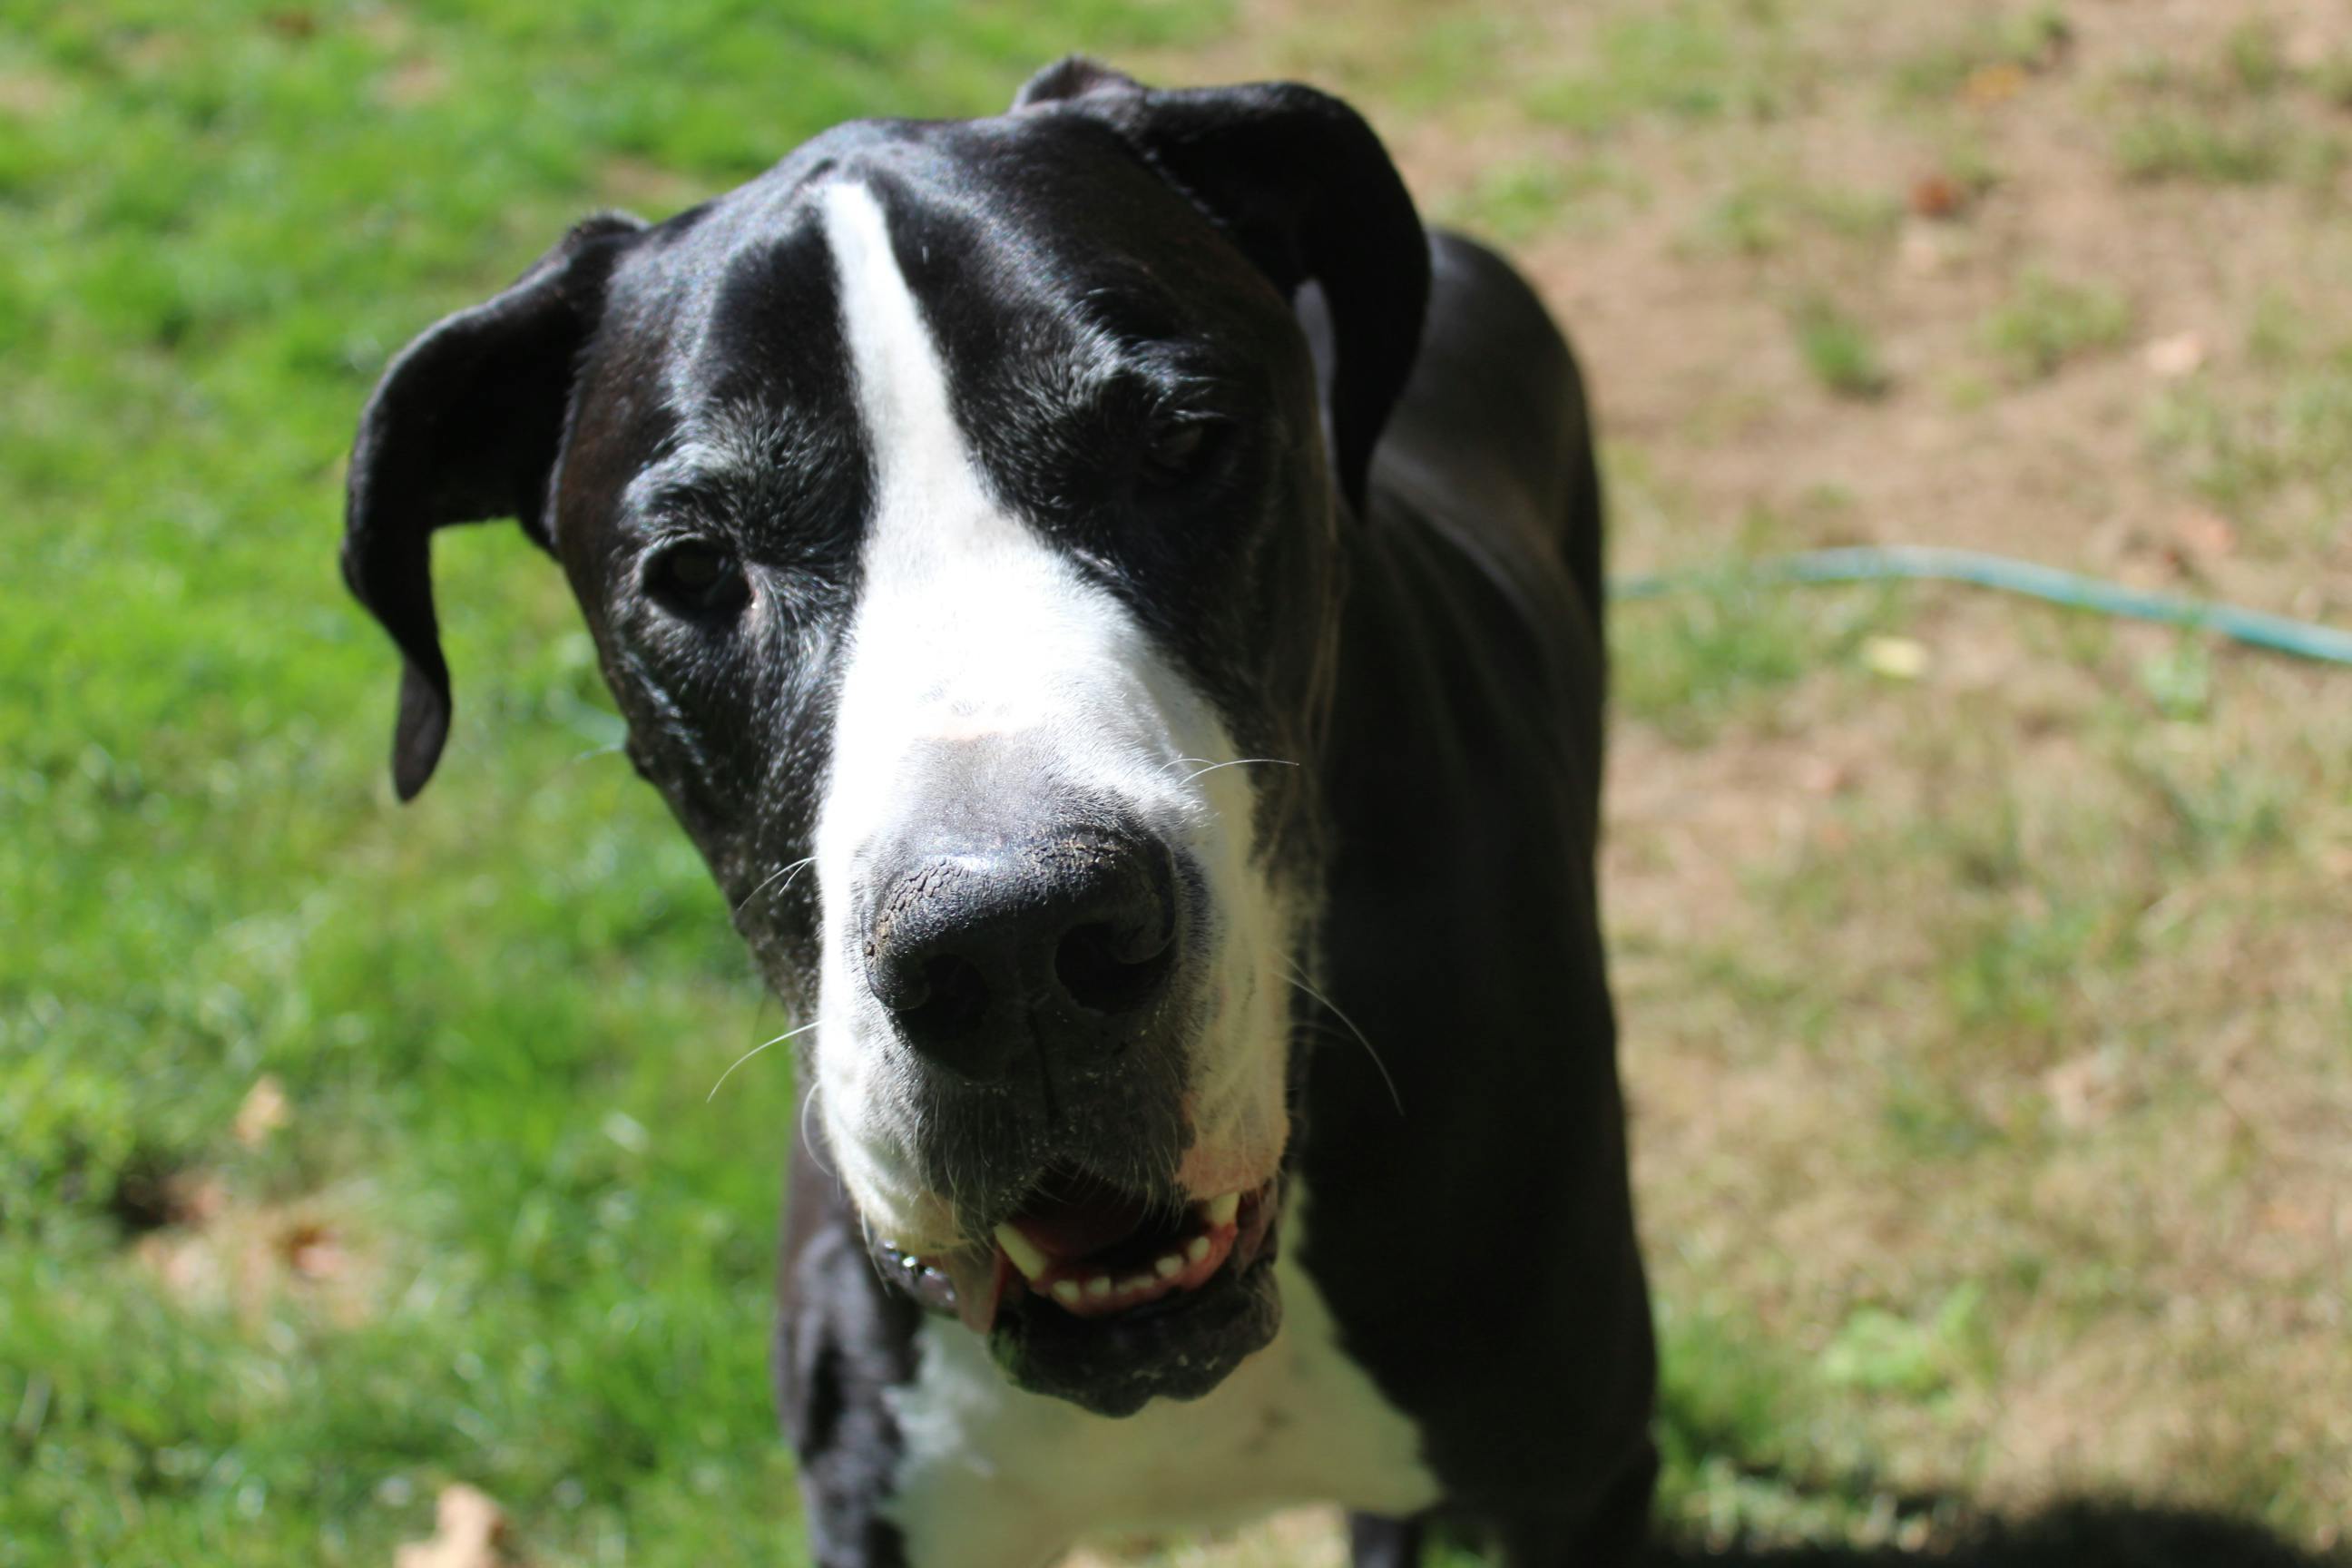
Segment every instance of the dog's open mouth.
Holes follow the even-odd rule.
[[[994,1228],[992,1250],[937,1258],[916,1255],[885,1243],[881,1249],[898,1264],[908,1291],[934,1309],[952,1310],[979,1333],[989,1334],[1003,1310],[1048,1304],[1072,1319],[1144,1318],[1171,1310],[1226,1274],[1244,1273],[1265,1252],[1274,1212],[1275,1183],[1172,1206],[1086,1173],[1059,1167],[1047,1173],[1015,1213]]]
[[[933,1310],[952,1313],[989,1342],[992,1355],[1016,1384],[1110,1416],[1131,1414],[1152,1397],[1196,1398],[1214,1388],[1241,1361],[1271,1341],[1281,1324],[1280,1293],[1273,1274],[1280,1178],[1249,1190],[1171,1205],[1075,1170],[1050,1171],[988,1242],[930,1256],[877,1242],[877,1259],[908,1293]]]
[[[1190,1203],[1174,1212],[1088,1175],[1057,1171],[1047,1177],[1016,1215],[994,1229],[996,1247],[1023,1286],[1075,1317],[1089,1319],[1134,1312],[1206,1285],[1237,1256],[1245,1268],[1264,1244],[1271,1185]]]

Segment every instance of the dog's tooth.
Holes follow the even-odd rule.
[[[1107,1299],[1112,1291],[1112,1281],[1106,1275],[1096,1275],[1086,1282],[1085,1289],[1087,1297],[1097,1300]]]
[[[1158,1258],[1154,1265],[1156,1272],[1162,1278],[1172,1278],[1182,1271],[1184,1265],[1182,1258],[1172,1254]],[[1204,1242],[1206,1238],[1196,1238]]]
[[[1239,1193],[1228,1193],[1210,1200],[1205,1207],[1206,1216],[1211,1228],[1218,1228],[1234,1223],[1237,1215],[1240,1199]]]
[[[1186,1249],[1186,1258],[1192,1263],[1197,1263],[1204,1259],[1210,1253],[1212,1244],[1207,1237],[1194,1236],[1188,1244]]]
[[[1154,1282],[1150,1276],[1136,1276],[1119,1283],[1118,1289],[1121,1294],[1132,1294],[1137,1293],[1151,1286]]]
[[[1051,1292],[1055,1300],[1066,1307],[1075,1305],[1081,1300],[1083,1292],[1079,1284],[1075,1280],[1065,1279],[1055,1282],[1051,1289]]]
[[[995,1241],[1018,1270],[1032,1282],[1047,1270],[1050,1259],[1012,1224],[998,1225],[993,1233]]]

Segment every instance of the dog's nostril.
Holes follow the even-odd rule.
[[[989,987],[979,967],[968,959],[951,954],[934,957],[923,965],[919,981],[907,997],[894,1005],[904,1027],[923,1038],[942,1042],[966,1036],[980,1026],[988,1005]]]
[[[1055,952],[1055,975],[1066,994],[1080,1005],[1098,1013],[1126,1012],[1141,1005],[1159,988],[1172,960],[1175,944],[1171,937],[1139,937],[1132,931],[1124,933],[1109,923],[1097,922],[1077,927],[1062,937]]]

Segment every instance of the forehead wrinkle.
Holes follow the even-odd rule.
[[[749,483],[766,474],[791,447],[793,438],[787,412],[750,397],[737,397],[701,410],[692,421],[693,433],[671,458],[674,482],[689,485]]]
[[[648,390],[668,429],[625,486],[625,510],[641,521],[719,527],[800,557],[831,559],[864,525],[870,492],[842,329],[839,291],[816,185],[796,179],[785,188],[736,195],[685,245],[664,256],[658,313],[646,324],[667,346]]]
[[[677,425],[661,453],[633,478],[624,498],[635,510],[651,510],[676,497],[754,487],[772,473],[788,454],[794,439],[789,414],[746,397],[671,412]]]
[[[723,213],[699,231],[691,253],[667,258],[675,314],[665,325],[677,350],[666,357],[665,401],[674,412],[691,416],[710,404],[714,391],[727,400],[788,390],[802,377],[802,367],[775,349],[803,323],[833,314],[835,281],[813,186],[796,181],[778,190],[740,190],[722,199]]]

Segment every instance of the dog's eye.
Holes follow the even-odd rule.
[[[646,592],[667,611],[684,617],[705,619],[730,615],[740,609],[748,596],[748,586],[737,556],[721,545],[704,540],[684,540],[664,546],[648,560],[642,574]]]
[[[1147,481],[1159,488],[1176,487],[1204,469],[1213,460],[1223,426],[1219,421],[1202,416],[1176,416],[1158,421],[1146,442],[1144,471]]]

